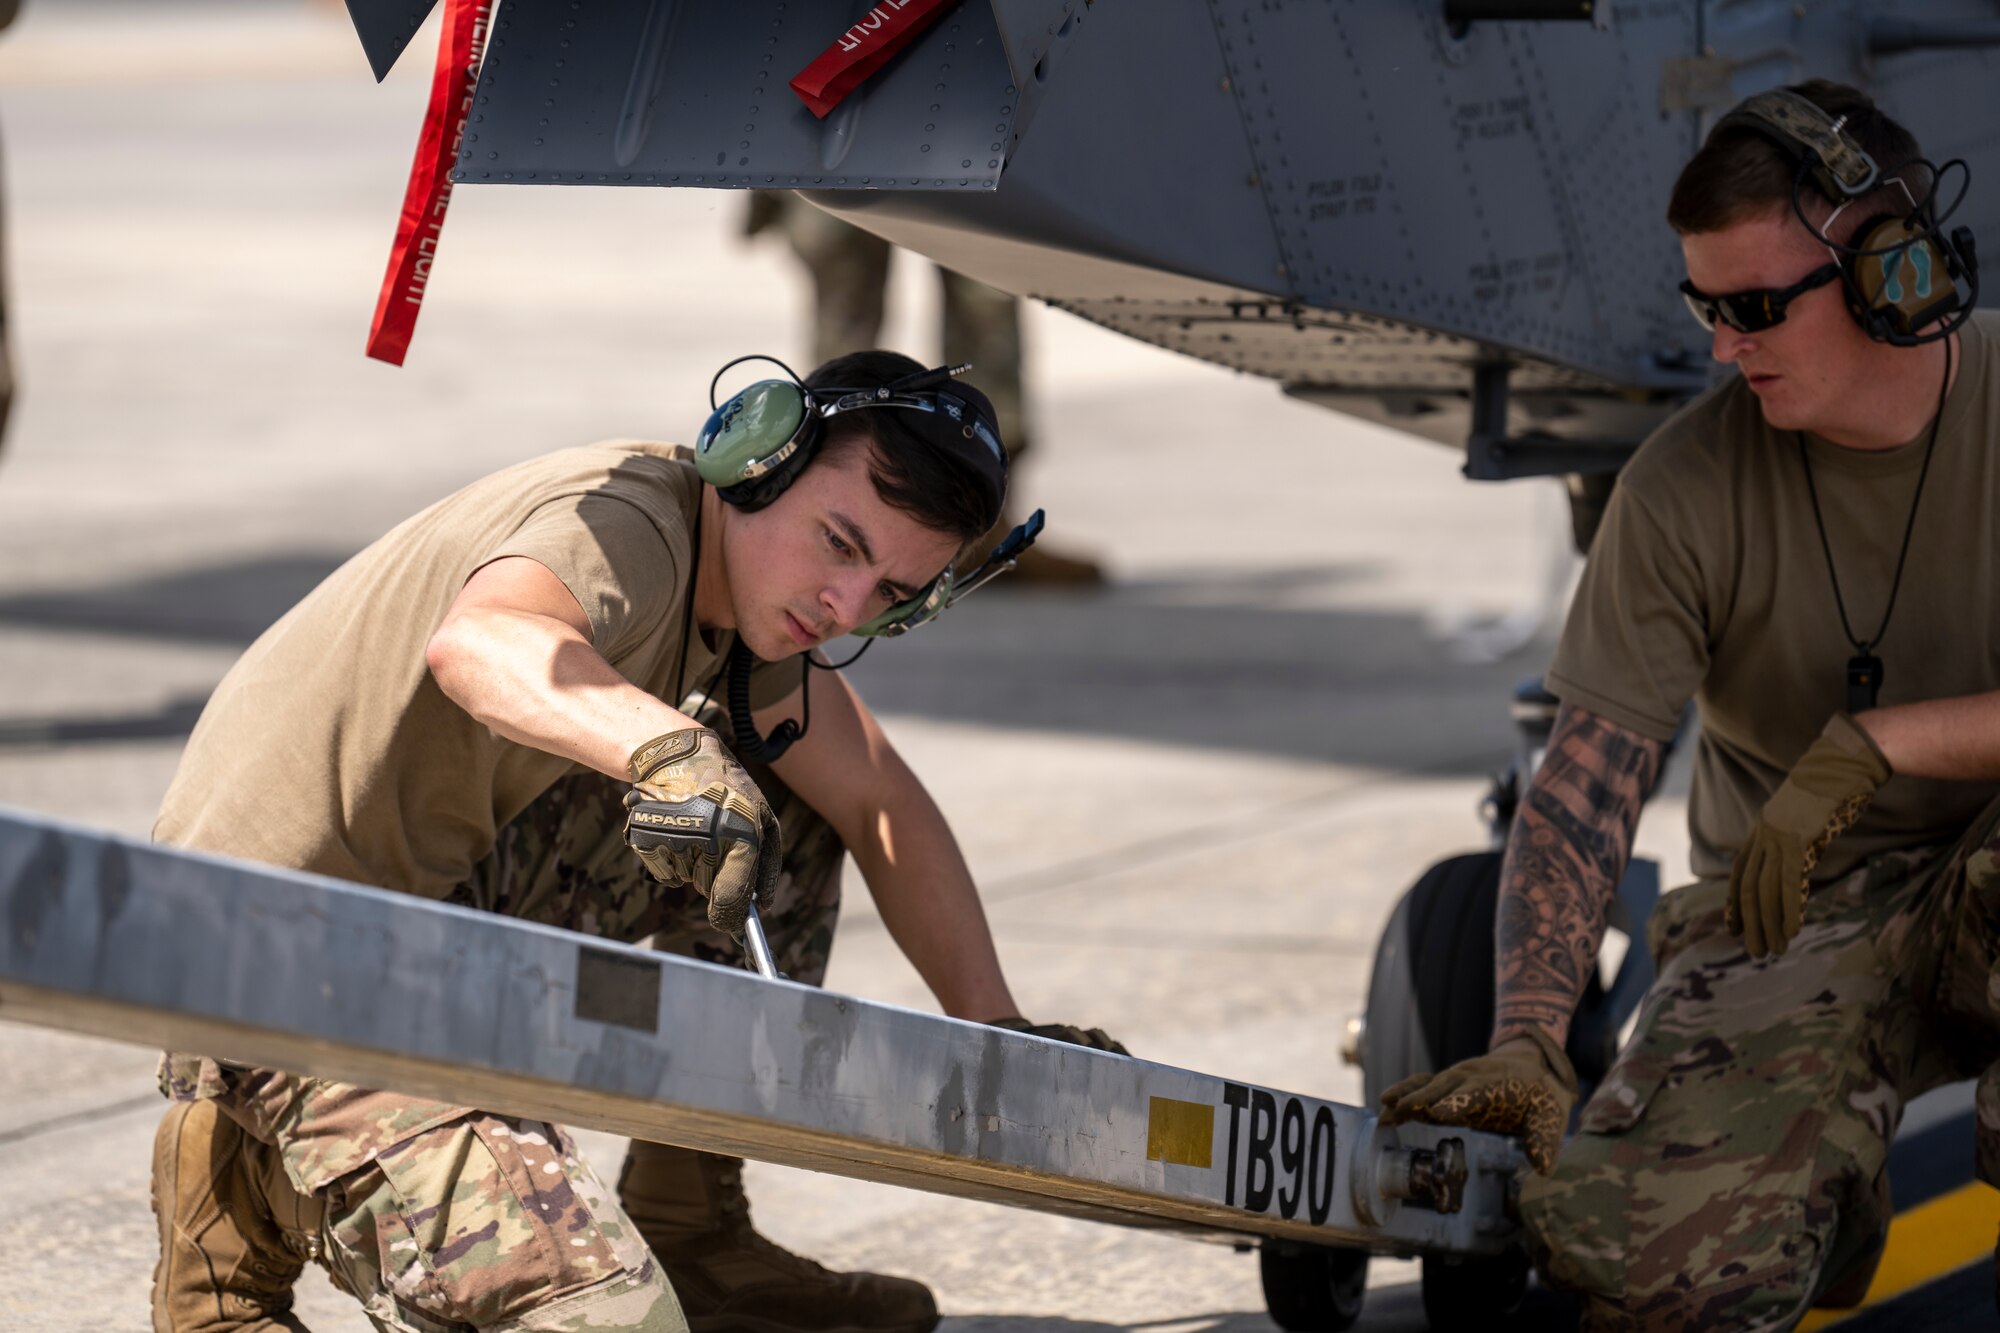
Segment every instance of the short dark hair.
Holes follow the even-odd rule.
[[[1766,134],[1742,124],[1719,125],[1680,173],[1673,190],[1667,214],[1668,223],[1682,236],[1709,233],[1776,211],[1789,212],[1799,165],[1797,157]],[[1835,119],[1846,117],[1841,129],[1871,156],[1884,174],[1885,191],[1862,198],[1848,213],[1856,222],[1884,211],[1906,211],[1908,205],[1894,179],[1900,178],[1920,202],[1928,185],[1928,172],[1916,163],[1923,156],[1916,138],[1857,88],[1817,78],[1785,89],[1810,101]],[[1814,189],[1809,189],[1807,203],[1833,207]]]
[[[912,427],[910,411],[883,410],[842,412],[828,419],[820,456],[828,457],[860,443],[870,444],[870,478],[883,501],[931,529],[954,537],[962,546],[979,539],[999,520],[1000,497],[992,496],[990,485],[969,465],[924,438]],[[923,364],[893,351],[867,350],[836,357],[812,371],[804,381],[810,389],[877,388],[925,370]]]

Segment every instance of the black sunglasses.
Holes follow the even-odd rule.
[[[1682,282],[1679,289],[1695,318],[1706,331],[1714,332],[1718,319],[1740,333],[1754,333],[1774,327],[1784,321],[1788,305],[1802,295],[1834,281],[1841,273],[1837,264],[1829,263],[1816,269],[1791,286],[1780,289],[1755,289],[1720,295],[1704,294],[1689,281]]]

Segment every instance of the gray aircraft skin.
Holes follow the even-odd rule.
[[[817,205],[966,274],[1159,346],[1276,381],[1296,396],[1468,449],[1469,476],[1609,472],[1674,407],[1711,381],[1709,342],[1675,291],[1685,273],[1663,214],[1672,180],[1716,115],[1746,95],[1815,76],[1858,84],[1919,133],[1933,160],[1965,157],[1979,180],[2000,163],[1989,115],[2000,31],[1990,0],[1808,0],[962,0],[822,122],[786,84],[873,7],[865,0],[501,0],[456,176],[461,182],[801,189]],[[371,61],[384,74],[433,0],[348,0]],[[1974,190],[1954,221],[1989,235],[1990,194]]]

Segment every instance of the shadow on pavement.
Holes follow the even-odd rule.
[[[1546,637],[1499,663],[1456,661],[1422,611],[1325,605],[1351,571],[1333,568],[1218,575],[1205,572],[1120,584],[1096,592],[1064,594],[996,588],[919,633],[872,651],[849,674],[877,712],[950,722],[1120,737],[1416,772],[1480,775],[1503,761],[1514,740],[1506,705],[1515,682],[1542,670],[1552,646]]]
[[[192,569],[100,587],[0,596],[0,627],[77,632],[199,644],[246,645],[337,567],[346,556],[317,553],[291,553],[258,560]],[[45,716],[0,716],[0,749],[184,738],[191,731],[206,701],[206,694],[178,696],[146,711]]]
[[[1514,682],[1541,669],[1549,649],[1545,641],[1496,664],[1456,661],[1422,610],[1379,609],[1332,604],[1366,569],[1335,564],[1236,573],[1202,570],[1120,583],[1088,593],[997,588],[916,635],[877,647],[850,674],[877,711],[945,722],[1128,738],[1417,772],[1479,774],[1499,764],[1512,744],[1505,703]],[[0,596],[0,625],[186,642],[246,645],[335,568],[342,557],[321,552],[293,552],[92,588]],[[183,698],[142,716],[0,719],[0,746],[178,736],[191,728],[200,704]]]
[[[97,633],[187,642],[248,644],[337,567],[347,556],[294,552],[253,560],[185,570],[108,586],[0,596],[0,625]]]
[[[15,718],[0,716],[0,749],[9,748],[182,738],[190,733],[205,703],[205,697],[188,696],[169,700],[154,710],[120,715],[79,715],[67,717]]]

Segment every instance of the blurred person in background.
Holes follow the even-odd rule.
[[[750,193],[743,231],[750,238],[772,231],[781,232],[812,279],[814,297],[812,359],[817,365],[850,348],[876,346],[882,326],[893,245],[814,206],[787,191],[757,191]],[[940,266],[942,361],[952,364],[971,363],[990,393],[1013,466],[1017,468],[1029,447],[1023,388],[1023,351],[1018,298]],[[1105,578],[1098,560],[1078,552],[1066,552],[1038,543],[1023,554],[1013,578],[1043,585],[1095,586]],[[1011,530],[1017,519],[1005,514],[987,540],[970,548],[983,553]]]
[[[6,262],[4,217],[5,213],[4,162],[0,162],[0,454],[5,454],[6,430],[17,385],[5,277]],[[12,25],[19,16],[22,0],[0,0],[0,32]]]

